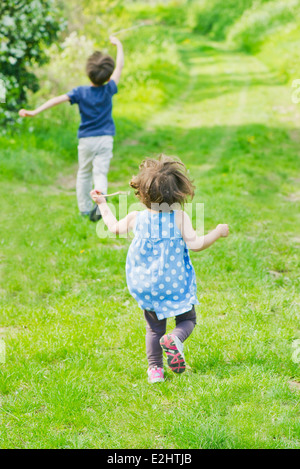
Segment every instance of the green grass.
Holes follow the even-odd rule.
[[[25,124],[20,132],[1,138],[1,275],[1,335],[7,346],[6,364],[0,364],[0,447],[8,448],[300,448],[300,392],[289,383],[300,379],[299,365],[292,361],[293,340],[299,337],[299,171],[298,158],[300,138],[296,106],[290,103],[291,90],[257,58],[232,52],[192,34],[168,29],[180,59],[177,68],[169,69],[155,60],[156,86],[165,98],[153,104],[147,95],[143,104],[142,84],[135,92],[139,99],[130,100],[121,83],[114,109],[118,134],[109,179],[112,189],[126,189],[142,158],[162,152],[179,155],[188,167],[197,187],[195,202],[205,202],[205,232],[219,223],[229,223],[232,235],[203,253],[192,253],[201,304],[197,308],[198,323],[193,334],[186,343],[187,373],[177,376],[166,370],[166,382],[150,387],[146,379],[145,326],[142,312],[128,292],[125,279],[125,262],[129,239],[98,239],[94,224],[80,218],[77,211],[74,184],[76,172],[76,111],[71,108],[56,109]]]

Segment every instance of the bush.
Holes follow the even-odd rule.
[[[0,106],[0,122],[13,122],[16,118],[16,111],[27,102],[27,90],[37,91],[38,87],[38,82],[35,76],[29,69],[30,65],[34,64],[42,64],[46,62],[47,58],[44,47],[50,45],[57,36],[58,32],[62,29],[63,23],[57,19],[58,16],[52,0],[21,0],[17,2],[14,0],[2,0],[0,7],[1,28],[0,33],[0,79],[4,84],[6,91],[6,103]]]
[[[253,5],[257,6],[258,4],[270,1],[270,0],[208,0],[204,0],[201,2],[193,2],[188,13],[188,21],[189,25],[195,32],[210,36],[213,40],[225,40],[227,32],[230,26],[248,9]]]
[[[234,45],[239,48],[248,52],[256,52],[262,42],[277,30],[282,30],[286,24],[293,22],[299,14],[300,0],[275,0],[262,5],[253,4],[253,7],[246,11],[231,29],[228,35],[228,43]]]

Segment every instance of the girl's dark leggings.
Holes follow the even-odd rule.
[[[144,314],[146,321],[146,350],[149,367],[150,368],[155,366],[163,368],[163,356],[162,349],[159,342],[160,339],[166,332],[167,319],[158,320],[155,311],[148,311],[144,310]],[[196,323],[196,314],[194,305],[191,310],[175,317],[176,325],[175,329],[171,333],[175,335],[183,342],[187,339],[192,332]]]

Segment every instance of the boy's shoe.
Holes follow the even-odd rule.
[[[152,384],[158,382],[163,382],[164,380],[164,369],[156,366],[154,367],[153,367],[147,371],[148,375],[148,382]]]
[[[176,373],[180,373],[184,372],[186,368],[185,359],[183,352],[183,344],[178,337],[173,334],[165,334],[160,340],[160,344],[162,348],[165,352],[167,356],[167,361],[168,365],[172,371]]]
[[[100,210],[97,204],[95,204],[95,207],[90,211],[89,215],[89,219],[94,222],[99,221],[102,217]]]

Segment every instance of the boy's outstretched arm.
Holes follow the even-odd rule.
[[[122,44],[119,39],[111,35],[110,39],[111,43],[117,47],[116,67],[110,78],[111,79],[112,79],[117,85],[120,79],[121,75],[121,74],[124,64],[124,53]]]
[[[67,101],[71,101],[68,95],[64,94],[53,98],[49,100],[42,105],[36,109],[32,111],[21,109],[18,114],[22,117],[32,117],[47,109],[51,108],[57,105]]]
[[[106,201],[105,197],[101,193],[101,192],[95,189],[90,192],[91,197],[98,205],[104,222],[108,228],[110,232],[117,234],[121,234],[126,233],[130,231],[134,228],[136,215],[138,213],[135,211],[131,212],[124,218],[119,221],[116,219]]]
[[[190,219],[188,215],[183,211],[178,212],[178,217],[177,222],[183,238],[187,245],[187,247],[193,251],[201,251],[209,247],[221,237],[227,237],[229,234],[229,228],[227,224],[219,224],[216,228],[206,235],[199,237],[193,227]]]

